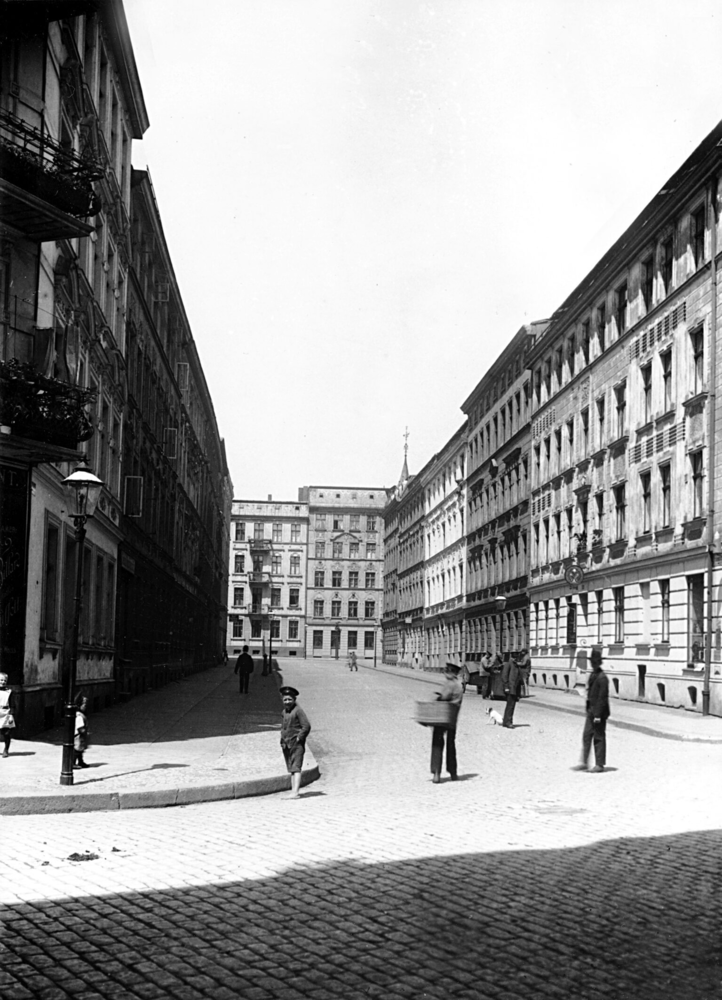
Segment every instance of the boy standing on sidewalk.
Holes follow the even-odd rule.
[[[311,729],[310,723],[304,711],[296,702],[299,692],[291,686],[284,686],[280,688],[283,704],[281,731],[281,744],[288,771],[291,775],[291,792],[288,798],[298,798],[301,785],[301,775],[304,756],[306,739]]]

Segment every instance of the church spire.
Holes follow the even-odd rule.
[[[405,441],[404,448],[404,460],[402,469],[398,484],[398,489],[399,493],[403,492],[409,479],[409,475],[407,458],[408,450],[408,441],[409,433],[408,428],[406,426],[404,436]]]

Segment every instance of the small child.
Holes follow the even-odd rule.
[[[9,679],[7,673],[0,673],[0,735],[2,735],[3,745],[2,757],[6,759],[9,755],[9,749],[11,740],[12,732],[16,725],[14,717],[14,694],[12,690],[9,686]]]
[[[88,700],[86,696],[79,694],[76,699],[75,730],[74,747],[75,755],[75,767],[81,768],[85,768],[89,766],[84,760],[83,755],[89,744],[89,732],[86,714],[87,710]]]
[[[291,791],[288,798],[298,798],[301,785],[301,775],[304,756],[306,739],[311,729],[310,723],[304,711],[296,702],[299,692],[291,686],[284,686],[280,688],[283,704],[281,732],[281,744],[288,771],[291,775]]]

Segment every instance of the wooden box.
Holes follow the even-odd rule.
[[[415,721],[421,725],[448,728],[455,728],[459,711],[459,705],[448,701],[417,701],[415,707]]]

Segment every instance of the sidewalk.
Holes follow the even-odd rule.
[[[704,716],[700,713],[638,702],[626,701],[612,697],[610,701],[611,716],[608,722],[610,726],[637,731],[658,738],[713,744],[722,744],[722,717]],[[529,698],[524,698],[524,706],[536,706],[583,716],[586,708],[582,689],[569,691],[531,686]],[[438,686],[440,673],[383,664],[373,669],[432,684]],[[467,697],[477,697],[475,688],[467,688]],[[366,666],[363,661],[359,661],[360,666]]]
[[[233,661],[88,717],[92,744],[85,755],[89,768],[74,771],[74,785],[60,786],[63,731],[60,727],[32,739],[12,740],[9,758],[0,760],[0,814],[73,812],[181,805],[218,799],[238,798],[284,791],[291,786],[279,742],[281,703],[278,688],[282,682],[280,672],[263,678],[258,662],[250,681],[250,695],[240,695],[238,678],[233,673]],[[319,768],[307,747],[302,778],[303,786],[319,778]]]

